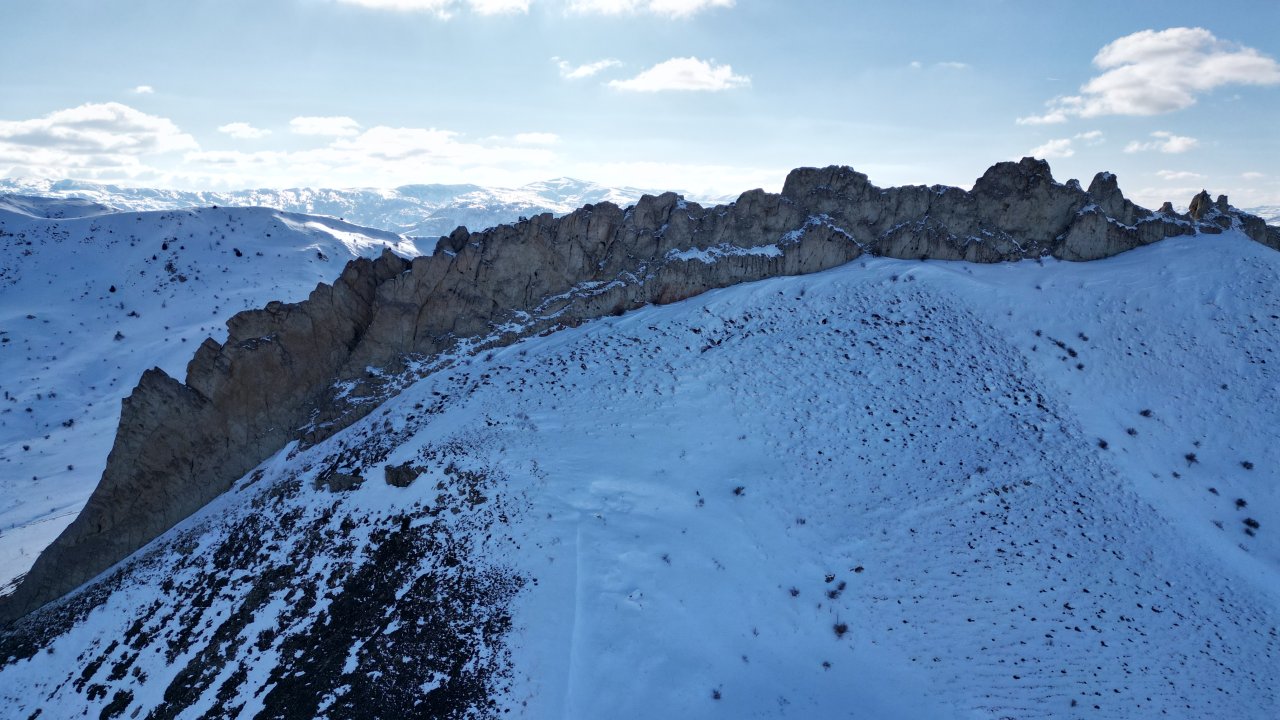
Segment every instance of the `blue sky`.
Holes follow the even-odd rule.
[[[421,181],[512,186],[557,176],[707,195],[779,187],[788,169],[802,165],[849,164],[881,185],[942,183],[968,186],[990,163],[1034,153],[1049,159],[1059,180],[1113,170],[1127,193],[1150,205],[1169,199],[1182,206],[1201,187],[1230,194],[1236,205],[1280,204],[1280,8],[1275,0],[1044,3],[1007,0],[863,2],[748,0],[12,0],[0,4],[0,176],[53,177],[190,189],[274,186],[393,186]]]

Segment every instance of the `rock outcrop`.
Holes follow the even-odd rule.
[[[608,203],[586,206],[560,219],[547,214],[473,234],[461,227],[440,240],[434,255],[406,261],[392,254],[352,261],[332,286],[321,284],[300,304],[275,303],[233,316],[225,344],[206,339],[189,364],[185,384],[156,369],[147,372],[122,406],[120,426],[102,480],[79,517],[43,552],[15,593],[0,602],[0,623],[21,617],[97,576],[231,487],[233,482],[291,441],[317,442],[360,418],[396,389],[394,379],[447,360],[445,353],[474,351],[649,304],[674,302],[712,289],[774,276],[810,273],[841,265],[865,253],[895,257],[997,262],[1046,257],[1077,261],[1106,257],[1171,236],[1238,227],[1254,239],[1280,250],[1280,232],[1201,193],[1184,216],[1167,207],[1155,214],[1124,199],[1113,174],[1099,173],[1085,191],[1078,182],[1057,183],[1046,162],[1026,158],[995,165],[976,181],[972,191],[940,186],[880,189],[850,167],[804,168],[791,172],[780,195],[753,189],[729,205],[705,208],[670,193],[645,197],[626,210]],[[413,478],[388,475],[388,483],[410,482]]]

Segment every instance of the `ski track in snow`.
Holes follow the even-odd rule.
[[[990,266],[867,258],[818,275],[767,280],[598,321],[466,359],[427,377],[351,428],[310,449],[287,448],[121,568],[114,595],[83,595],[83,622],[42,640],[0,647],[13,658],[0,670],[0,703],[51,718],[93,712],[195,717],[208,710],[244,715],[346,717],[359,697],[387,698],[363,710],[398,717],[450,712],[524,717],[1241,718],[1277,716],[1280,450],[1275,443],[1280,255],[1233,233],[1176,239],[1093,263],[1026,262]],[[423,472],[405,489],[384,483],[385,468],[407,464]],[[364,479],[351,491],[325,489],[335,473]],[[430,638],[442,638],[462,667],[449,666]]]

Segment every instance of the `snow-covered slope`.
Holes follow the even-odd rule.
[[[213,205],[267,207],[288,211],[339,218],[365,226],[381,228],[412,236],[433,237],[447,234],[460,225],[481,229],[546,212],[562,215],[586,204],[608,201],[625,206],[633,203],[646,192],[635,188],[614,188],[568,178],[559,178],[511,189],[461,185],[424,184],[388,189],[323,189],[304,188],[198,192],[112,186],[79,181],[0,180],[0,193],[59,199],[76,198],[121,210],[136,211],[169,210]],[[0,208],[8,197],[0,194]]]
[[[309,449],[287,448],[121,568],[121,573],[32,621],[0,643],[0,700],[19,715],[68,716],[463,717],[1269,718],[1280,712],[1280,540],[1280,450],[1270,430],[1280,418],[1280,255],[1232,231],[1219,236],[1175,238],[1099,262],[980,265],[867,259],[822,274],[763,281],[595,322],[475,357],[455,359],[343,433]]]
[[[115,212],[114,208],[82,198],[49,196],[30,196],[11,194],[0,195],[0,211],[37,218],[54,219],[85,217]]]
[[[0,589],[29,568],[36,554],[73,519],[100,478],[119,420],[119,405],[145,369],[158,366],[179,378],[196,347],[207,337],[225,337],[225,320],[236,312],[274,300],[302,301],[318,282],[331,282],[347,261],[359,255],[376,256],[386,247],[406,256],[418,254],[412,242],[394,234],[327,219],[257,208],[111,214],[90,213],[82,203],[47,200],[26,203],[20,215],[14,205],[0,208],[0,450]],[[46,219],[45,215],[93,215],[63,220]]]

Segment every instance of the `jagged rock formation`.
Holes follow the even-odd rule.
[[[801,168],[789,174],[781,195],[752,190],[730,205],[704,208],[670,193],[645,197],[627,210],[608,203],[588,205],[558,220],[549,214],[475,233],[460,228],[441,240],[434,255],[407,262],[388,252],[375,261],[353,260],[332,286],[322,284],[301,304],[276,303],[232,317],[225,345],[207,339],[190,363],[185,385],[157,369],[148,372],[123,405],[117,437],[101,482],[82,513],[39,558],[17,591],[0,605],[0,621],[11,621],[77,588],[227,490],[235,480],[291,441],[315,442],[351,424],[397,388],[394,376],[414,372],[414,360],[440,362],[443,352],[476,350],[652,303],[669,303],[740,282],[825,270],[868,253],[893,257],[997,262],[1049,256],[1075,262],[1106,257],[1171,236],[1239,227],[1253,239],[1280,250],[1280,231],[1201,193],[1187,215],[1149,212],[1125,199],[1113,175],[1101,172],[1085,191],[1077,182],[1057,183],[1046,162],[1025,158],[992,166],[969,191],[943,186],[880,189],[849,167]]]

